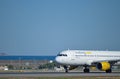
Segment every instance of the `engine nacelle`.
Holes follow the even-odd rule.
[[[78,67],[79,66],[71,66],[70,65],[69,70],[72,70]]]
[[[97,64],[97,68],[100,70],[105,71],[110,69],[111,67],[110,63],[108,62],[101,62]]]

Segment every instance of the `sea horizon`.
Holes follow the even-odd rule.
[[[40,55],[42,56],[38,56],[24,55],[7,55],[3,56],[0,56],[0,60],[54,60],[56,56],[46,56],[42,55],[44,56]]]

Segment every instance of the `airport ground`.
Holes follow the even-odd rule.
[[[91,68],[91,73],[83,73],[82,67],[78,67],[77,69],[73,70],[68,73],[65,73],[64,70],[60,71],[62,70],[58,71],[60,69],[56,69],[53,67],[57,66],[53,63],[49,63],[49,61],[44,60],[46,61],[13,61],[9,60],[11,61],[5,61],[7,62],[1,61],[0,65],[1,64],[2,66],[1,67],[7,64],[7,65],[9,69],[10,70],[0,70],[0,79],[120,79],[120,67],[117,67],[116,69],[116,65],[114,69],[113,68],[113,73],[106,73],[102,71],[99,71],[94,67]]]
[[[73,71],[68,73],[62,72],[3,72],[5,73],[1,72],[0,75],[0,79],[52,79],[50,78],[55,79],[120,79],[120,72],[107,73],[103,72],[97,72],[99,71],[95,72],[95,70],[93,73],[93,71],[90,73],[83,73],[82,71],[76,72],[77,71]]]
[[[102,76],[90,77],[80,77],[76,76],[74,77],[0,77],[0,79],[120,79],[120,77],[109,77],[105,76],[107,77]]]

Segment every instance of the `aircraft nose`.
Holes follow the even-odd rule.
[[[56,57],[55,60],[57,63],[61,63],[62,61],[63,60],[59,57]]]

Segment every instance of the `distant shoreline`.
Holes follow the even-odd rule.
[[[0,56],[0,60],[54,60],[55,58],[55,56],[24,56],[20,55],[22,56],[16,56],[9,55],[5,56]]]

